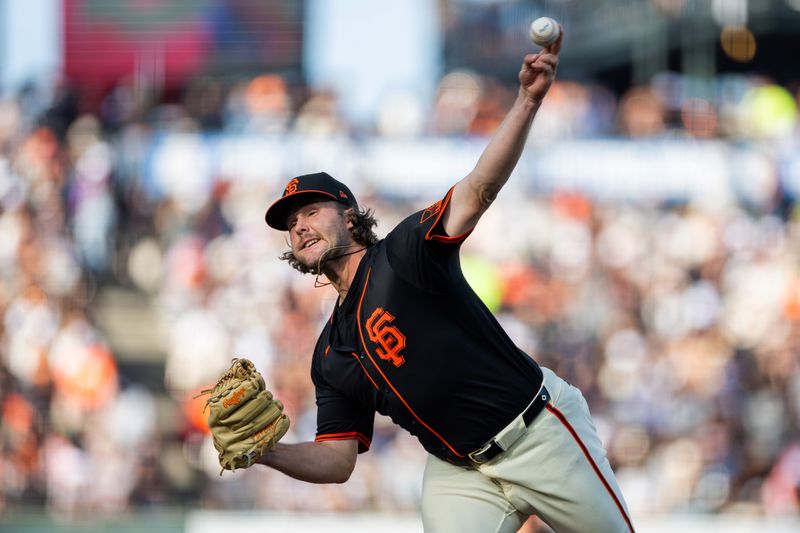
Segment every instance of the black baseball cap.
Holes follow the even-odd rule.
[[[354,196],[348,187],[325,172],[318,172],[294,177],[287,183],[281,198],[274,202],[267,210],[265,216],[266,223],[272,228],[283,231],[288,231],[287,220],[290,210],[301,204],[322,200],[336,201],[350,207],[357,207],[358,205]]]

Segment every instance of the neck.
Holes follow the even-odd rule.
[[[329,260],[327,260],[322,268],[322,273],[331,283],[337,291],[339,295],[339,304],[343,301],[346,296],[361,260],[366,252],[366,247],[355,243],[345,250],[339,250],[332,253],[339,255]]]

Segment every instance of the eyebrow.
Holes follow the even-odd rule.
[[[313,209],[319,209],[319,202],[315,202],[306,204],[294,211],[287,219],[287,226],[290,226],[294,222],[295,222],[299,215]]]

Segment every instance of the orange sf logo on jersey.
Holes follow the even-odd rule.
[[[293,194],[297,192],[297,188],[299,181],[297,178],[293,178],[286,186],[283,196]]]
[[[366,328],[370,339],[380,346],[375,351],[381,359],[392,362],[395,367],[400,367],[405,361],[404,357],[399,352],[406,347],[406,337],[394,326],[389,324],[396,318],[394,316],[380,307],[377,307],[366,322]]]

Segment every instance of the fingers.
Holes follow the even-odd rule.
[[[523,62],[519,73],[520,79],[528,76],[534,71],[533,66],[536,60],[536,56],[528,55],[530,56],[526,56]]]
[[[543,64],[530,67],[530,71],[543,74],[548,77],[555,77],[555,68],[548,65]]]
[[[545,48],[550,54],[558,55],[561,49],[564,36],[564,31],[563,26],[559,23],[559,36],[555,42]]]
[[[542,54],[543,53],[537,53],[535,54],[528,54],[524,57],[523,62],[523,67],[529,66],[535,62]]]
[[[541,71],[546,68],[555,71],[558,65],[558,58],[555,54],[541,52],[536,54],[530,54],[526,55],[523,62],[522,71],[528,70],[529,69],[535,71]]]
[[[536,64],[545,64],[555,69],[558,64],[558,60],[557,56],[550,54],[542,54],[537,60]]]
[[[528,54],[524,57],[522,67],[520,74],[526,76],[531,73],[543,74],[548,77],[554,77],[558,66],[558,56],[562,46],[564,35],[563,27],[559,23],[559,28],[560,32],[557,40],[537,53]]]

